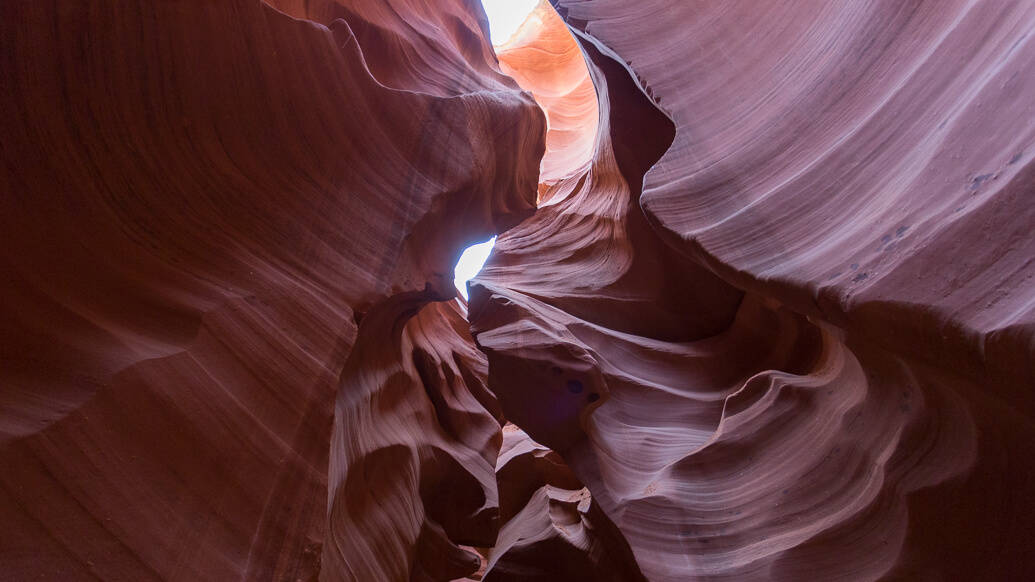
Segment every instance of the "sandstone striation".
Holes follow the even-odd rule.
[[[466,415],[484,382],[467,371],[472,344],[455,338],[457,315],[440,307],[438,323],[406,323],[428,300],[453,298],[451,266],[465,243],[505,229],[532,211],[545,127],[535,103],[499,72],[471,3],[395,3],[395,13],[368,3],[315,6],[336,19],[319,23],[253,0],[200,3],[14,2],[0,8],[2,147],[0,334],[0,560],[3,580],[213,580],[386,579],[422,569],[443,580],[443,535],[468,518],[478,526],[470,536],[489,544],[496,536],[480,506],[494,504],[494,490],[477,501],[479,478],[491,480],[499,425],[482,409]],[[414,491],[392,480],[408,468],[430,489],[460,481],[472,495],[452,516],[441,506],[426,520],[417,494],[371,517],[360,510],[337,523],[337,494],[361,477],[347,479],[342,462],[354,462],[385,495]],[[354,343],[403,342],[408,346],[388,344],[376,359],[400,366],[387,389],[366,376],[338,381]],[[434,386],[458,390],[392,406],[413,370],[458,370],[464,380]],[[356,559],[359,539],[378,540],[378,526],[403,519],[412,530],[391,532],[411,561],[401,561],[390,544]],[[424,411],[435,406],[445,415],[404,426],[408,436],[378,431],[406,421],[401,410]],[[378,426],[363,440],[339,427],[343,419],[362,413]],[[377,31],[400,31],[411,16],[427,27],[399,37],[388,54]],[[364,314],[390,326],[357,339]],[[370,519],[376,526],[346,531],[348,549],[332,544],[350,524]],[[457,340],[462,344],[458,361],[437,361]],[[342,396],[335,412],[335,395],[355,385],[368,392]],[[405,56],[419,53],[429,61],[404,68]],[[445,346],[419,335],[439,329]],[[375,473],[390,458],[390,478]],[[432,12],[451,26],[434,26]],[[366,396],[353,410],[341,405]]]
[[[1035,208],[1035,5],[1024,0],[871,0],[849,3],[544,0],[495,57],[477,0],[248,0],[122,3],[49,1],[0,3],[0,233],[0,580],[351,581],[1025,580],[1035,578],[1030,542],[1035,525]],[[496,251],[471,288],[470,306],[456,296],[451,268],[464,246],[498,234]]]
[[[623,536],[601,510],[557,453],[532,440],[516,426],[509,424],[503,428],[503,442],[496,468],[502,526],[495,546],[490,553],[484,582],[569,580],[633,582],[644,579]]]
[[[572,35],[557,13],[546,0],[541,0],[510,39],[495,48],[499,59],[501,70],[511,77],[523,88],[530,91],[547,116],[546,152],[542,160],[540,172],[540,196],[562,179],[580,170],[584,170],[592,157],[598,131],[599,112],[595,89],[582,52]]]
[[[602,129],[589,170],[568,179],[569,196],[498,238],[496,253],[472,290],[472,325],[490,363],[489,383],[509,419],[561,454],[625,536],[650,580],[1025,579],[1035,572],[1027,547],[1035,511],[1023,492],[1034,486],[1032,406],[1035,286],[1035,216],[1022,201],[1034,194],[1031,27],[1035,13],[1029,3],[862,3],[848,7],[738,2],[712,5],[669,1],[561,0],[556,4],[594,62]],[[653,288],[636,271],[641,263],[668,278]]]

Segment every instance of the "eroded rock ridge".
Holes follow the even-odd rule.
[[[0,267],[0,580],[300,580],[351,581],[1024,580],[1034,577],[1035,397],[1035,5],[1024,0],[873,0],[845,3],[544,0],[496,59],[477,0],[234,0],[214,3],[51,1],[0,4],[1,136]],[[463,303],[452,289],[452,267],[464,246],[499,233],[495,251]]]

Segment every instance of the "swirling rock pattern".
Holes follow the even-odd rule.
[[[1030,542],[1035,526],[1035,366],[1035,161],[1035,5],[1025,0],[867,0],[849,3],[554,0],[560,19],[544,3],[496,62],[475,0],[234,0],[200,3],[0,2],[0,233],[0,580],[632,580],[1025,580],[1035,578]],[[493,260],[472,288],[471,310],[454,299],[451,268],[463,246],[501,232]]]
[[[645,575],[653,580],[1027,579],[1035,570],[1028,547],[1035,509],[1024,493],[1035,486],[1033,404],[1035,214],[1021,201],[1033,194],[1033,6],[1026,2],[787,4],[558,0],[557,6],[592,58],[601,104],[601,133],[590,170],[567,181],[567,197],[499,238],[496,254],[472,290],[472,327],[490,362],[489,382],[508,418],[558,451],[625,535]],[[654,288],[630,274],[650,263],[670,278]],[[651,297],[686,319],[647,316]],[[644,218],[651,228],[639,232],[628,226]],[[672,251],[664,255],[646,251],[648,243]]]
[[[360,579],[348,572],[455,572],[464,555],[440,550],[459,523],[473,523],[471,537],[491,544],[494,491],[481,492],[479,478],[491,484],[499,425],[483,407],[472,412],[480,385],[469,337],[452,353],[459,316],[442,307],[407,324],[427,301],[453,298],[451,267],[464,244],[508,227],[533,209],[545,131],[540,109],[497,70],[478,18],[469,3],[436,3],[440,17],[454,26],[402,27],[422,3],[395,3],[396,12],[356,10],[321,24],[253,0],[212,3],[10,2],[0,7],[2,146],[0,336],[0,580],[233,580]],[[372,378],[338,380],[357,336],[357,324],[366,314],[391,326],[361,341],[406,341],[377,354],[397,366],[389,388],[344,411],[337,392],[371,388]],[[386,477],[384,495],[406,492],[393,509],[338,517],[338,493],[364,477],[376,483],[387,458],[391,469],[420,480],[419,492]],[[362,442],[339,425],[352,414],[402,414],[403,409],[438,412],[407,428],[427,441],[385,432]],[[336,549],[349,522],[372,522],[364,536],[405,517],[418,533],[400,529],[379,554]],[[453,514],[422,510],[421,500],[454,479],[473,493]],[[413,370],[447,378],[421,402],[391,407]],[[389,63],[430,46],[442,49],[410,68]],[[408,30],[386,53],[372,30]],[[419,334],[439,329],[444,346]],[[404,562],[391,552],[400,546],[413,557]],[[338,460],[356,461],[356,478]]]
[[[644,579],[622,535],[601,510],[557,453],[535,442],[513,424],[507,424],[503,430],[503,442],[496,468],[502,525],[495,547],[491,551],[484,582],[550,580],[620,581],[630,582]]]
[[[474,346],[457,302],[431,303],[412,316],[412,304],[392,302],[380,306],[363,319],[358,339],[343,372],[331,444],[329,529],[322,574],[327,579],[370,580],[452,580],[475,572],[481,563],[478,556],[458,546],[462,544],[482,547],[495,545],[499,514],[494,466],[502,444],[498,407],[485,386],[487,360]]]
[[[599,111],[594,86],[579,46],[557,13],[546,0],[541,0],[510,39],[496,47],[501,70],[509,75],[523,88],[530,91],[547,116],[548,126],[545,154],[542,161],[539,180],[541,194],[561,180],[584,168],[591,161],[598,129]]]

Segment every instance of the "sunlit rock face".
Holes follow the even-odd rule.
[[[546,113],[548,122],[547,149],[541,165],[541,195],[562,179],[584,170],[592,157],[597,134],[599,113],[595,90],[580,48],[564,23],[546,0],[542,0],[507,41],[496,47],[502,71],[513,77],[521,87],[532,92],[536,100]]]
[[[0,207],[0,580],[345,580],[358,582],[476,580],[1033,580],[1035,460],[1035,206],[1035,6],[1022,0],[813,2],[556,0],[559,16],[543,3],[495,59],[476,0],[232,0],[206,3],[0,2],[2,181]],[[466,305],[454,297],[452,268],[464,247],[499,233],[496,249]]]
[[[1025,2],[865,2],[842,6],[796,3],[560,0],[557,8],[583,41],[600,98],[601,132],[589,170],[567,181],[568,197],[499,237],[494,256],[472,287],[471,319],[476,339],[489,356],[489,382],[509,420],[561,454],[627,539],[648,580],[722,580],[1028,579],[1035,571],[1029,545],[1035,510],[1026,492],[1033,489],[1035,305],[1035,211],[1026,201],[1035,197],[1034,6]]]

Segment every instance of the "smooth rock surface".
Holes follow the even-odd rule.
[[[246,0],[124,3],[0,2],[0,471],[0,580],[134,581],[757,580],[1035,580],[1035,502],[1035,135],[1035,4],[1025,0],[810,1],[554,0],[559,17],[544,1],[495,59],[478,0]],[[452,267],[465,246],[498,233],[497,249],[473,287],[470,306],[455,298]]]
[[[570,580],[632,582],[644,579],[623,536],[606,516],[556,452],[549,450],[512,424],[503,427],[503,442],[496,468],[502,526],[497,541],[489,556],[484,582]]]
[[[0,578],[7,580],[241,580],[358,579],[354,571],[439,572],[444,536],[472,512],[479,529],[470,535],[491,542],[496,533],[474,506],[421,521],[421,496],[408,489],[399,506],[378,511],[373,521],[411,519],[422,541],[399,530],[392,541],[435,554],[420,568],[392,553],[353,555],[357,541],[380,530],[348,530],[349,552],[327,547],[350,522],[335,516],[334,496],[347,481],[339,460],[358,450],[370,471],[389,458],[391,473],[421,469],[429,455],[439,460],[433,483],[468,478],[467,460],[481,461],[491,484],[497,423],[480,408],[470,434],[460,419],[431,417],[408,427],[409,437],[373,430],[369,441],[345,442],[332,428],[340,375],[357,336],[357,322],[368,313],[408,329],[409,345],[432,345],[448,354],[458,315],[444,310],[437,324],[390,313],[392,305],[453,298],[452,266],[464,245],[512,225],[532,210],[546,127],[535,103],[497,70],[478,14],[468,2],[332,5],[304,4],[331,19],[297,19],[256,0],[209,3],[14,2],[0,6],[2,149],[0,328]],[[434,405],[462,418],[479,387],[471,375]],[[423,370],[464,368],[466,360],[436,363],[437,351],[424,348]],[[374,394],[355,409],[337,411],[339,419],[400,396]],[[444,347],[420,335],[430,329],[443,332]],[[375,408],[387,426],[404,419]],[[368,340],[403,337],[390,327]],[[414,371],[413,354],[406,352],[401,374]],[[390,43],[376,33],[407,32]],[[393,343],[380,358],[401,354]],[[425,54],[425,62],[407,63],[412,54]],[[475,353],[468,337],[460,353]],[[492,506],[493,490],[479,503]]]
[[[547,0],[541,0],[510,39],[495,48],[502,71],[511,77],[523,88],[531,92],[546,114],[548,125],[546,148],[540,171],[540,197],[550,187],[576,172],[583,171],[591,160],[598,130],[599,110],[595,90],[583,54],[571,33]],[[541,199],[540,204],[548,201]]]
[[[472,286],[472,329],[490,361],[489,383],[509,419],[561,454],[627,538],[645,575],[652,580],[1026,579],[1035,572],[1027,541],[1035,524],[1035,508],[1024,492],[1035,486],[1033,403],[1035,214],[1025,201],[1035,194],[1033,151],[1031,5],[1023,2],[918,3],[868,2],[839,7],[803,2],[762,7],[752,2],[712,4],[668,1],[561,0],[557,4],[605,78],[594,72],[602,112],[601,135],[589,171],[569,178],[567,198],[499,237],[493,258]],[[633,272],[644,262],[665,282],[653,288]],[[631,225],[644,218],[652,226],[638,240]],[[645,307],[671,305],[668,316],[653,318]]]

